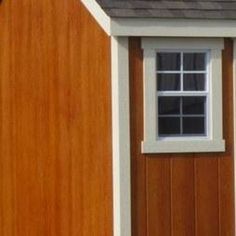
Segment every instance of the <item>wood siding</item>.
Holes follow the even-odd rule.
[[[110,40],[100,28],[78,0],[4,0],[0,5],[0,236],[76,236],[112,236],[112,195],[111,104],[110,59]]]
[[[143,138],[143,58],[140,38],[130,38],[130,71],[131,115],[131,153],[132,175],[132,236],[141,236],[145,235],[152,236],[218,236],[234,236],[234,214],[233,147],[233,74],[232,70],[233,60],[233,46],[231,40],[225,38],[225,48],[223,52],[223,90],[224,138],[226,141],[226,153],[198,154],[161,154],[145,155],[141,154],[141,142]]]

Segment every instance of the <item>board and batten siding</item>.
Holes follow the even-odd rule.
[[[112,162],[111,99],[110,39],[98,25],[79,0],[20,0],[3,0],[0,5],[0,236],[40,236],[44,235],[57,236],[112,236]]]
[[[233,46],[231,39],[225,39],[225,47],[222,60],[223,66],[223,135],[226,142],[226,152],[222,153],[168,154],[141,154],[141,142],[143,139],[143,56],[141,48],[141,39],[137,37],[133,37],[129,39],[130,67],[130,82],[131,134],[131,161],[132,195],[132,235],[149,236],[159,235],[164,236],[176,235],[187,236],[217,236],[221,235],[234,236],[234,195],[233,132]]]

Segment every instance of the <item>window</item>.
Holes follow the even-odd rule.
[[[224,141],[222,138],[222,91],[221,52],[223,48],[223,39],[163,39],[143,38],[142,42],[142,46],[144,50],[144,140],[142,144],[142,149],[144,153],[172,152],[213,152],[224,151],[225,147]]]
[[[163,137],[197,136],[207,136],[207,122],[208,118],[207,113],[208,91],[208,68],[207,63],[208,53],[203,51],[201,52],[192,51],[172,52],[165,51],[156,53],[156,69],[158,105],[158,137]]]

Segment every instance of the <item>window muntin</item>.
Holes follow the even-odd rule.
[[[208,93],[208,77],[209,79],[208,70],[208,52],[204,51],[199,52],[195,51],[188,51],[172,52],[162,51],[156,53],[156,69],[157,91],[157,121],[157,138],[198,136],[207,137],[208,135],[208,129],[207,125],[208,121],[208,102],[209,98]]]

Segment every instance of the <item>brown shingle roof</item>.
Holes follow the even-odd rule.
[[[106,14],[112,17],[121,17],[125,18],[127,17],[138,18],[142,17],[149,18],[166,18],[199,19],[225,19],[232,20],[236,19],[236,0],[197,0],[188,1],[184,0],[175,0],[177,1],[169,0],[151,0],[153,1],[147,0],[138,1],[136,0],[96,0],[104,10]]]

